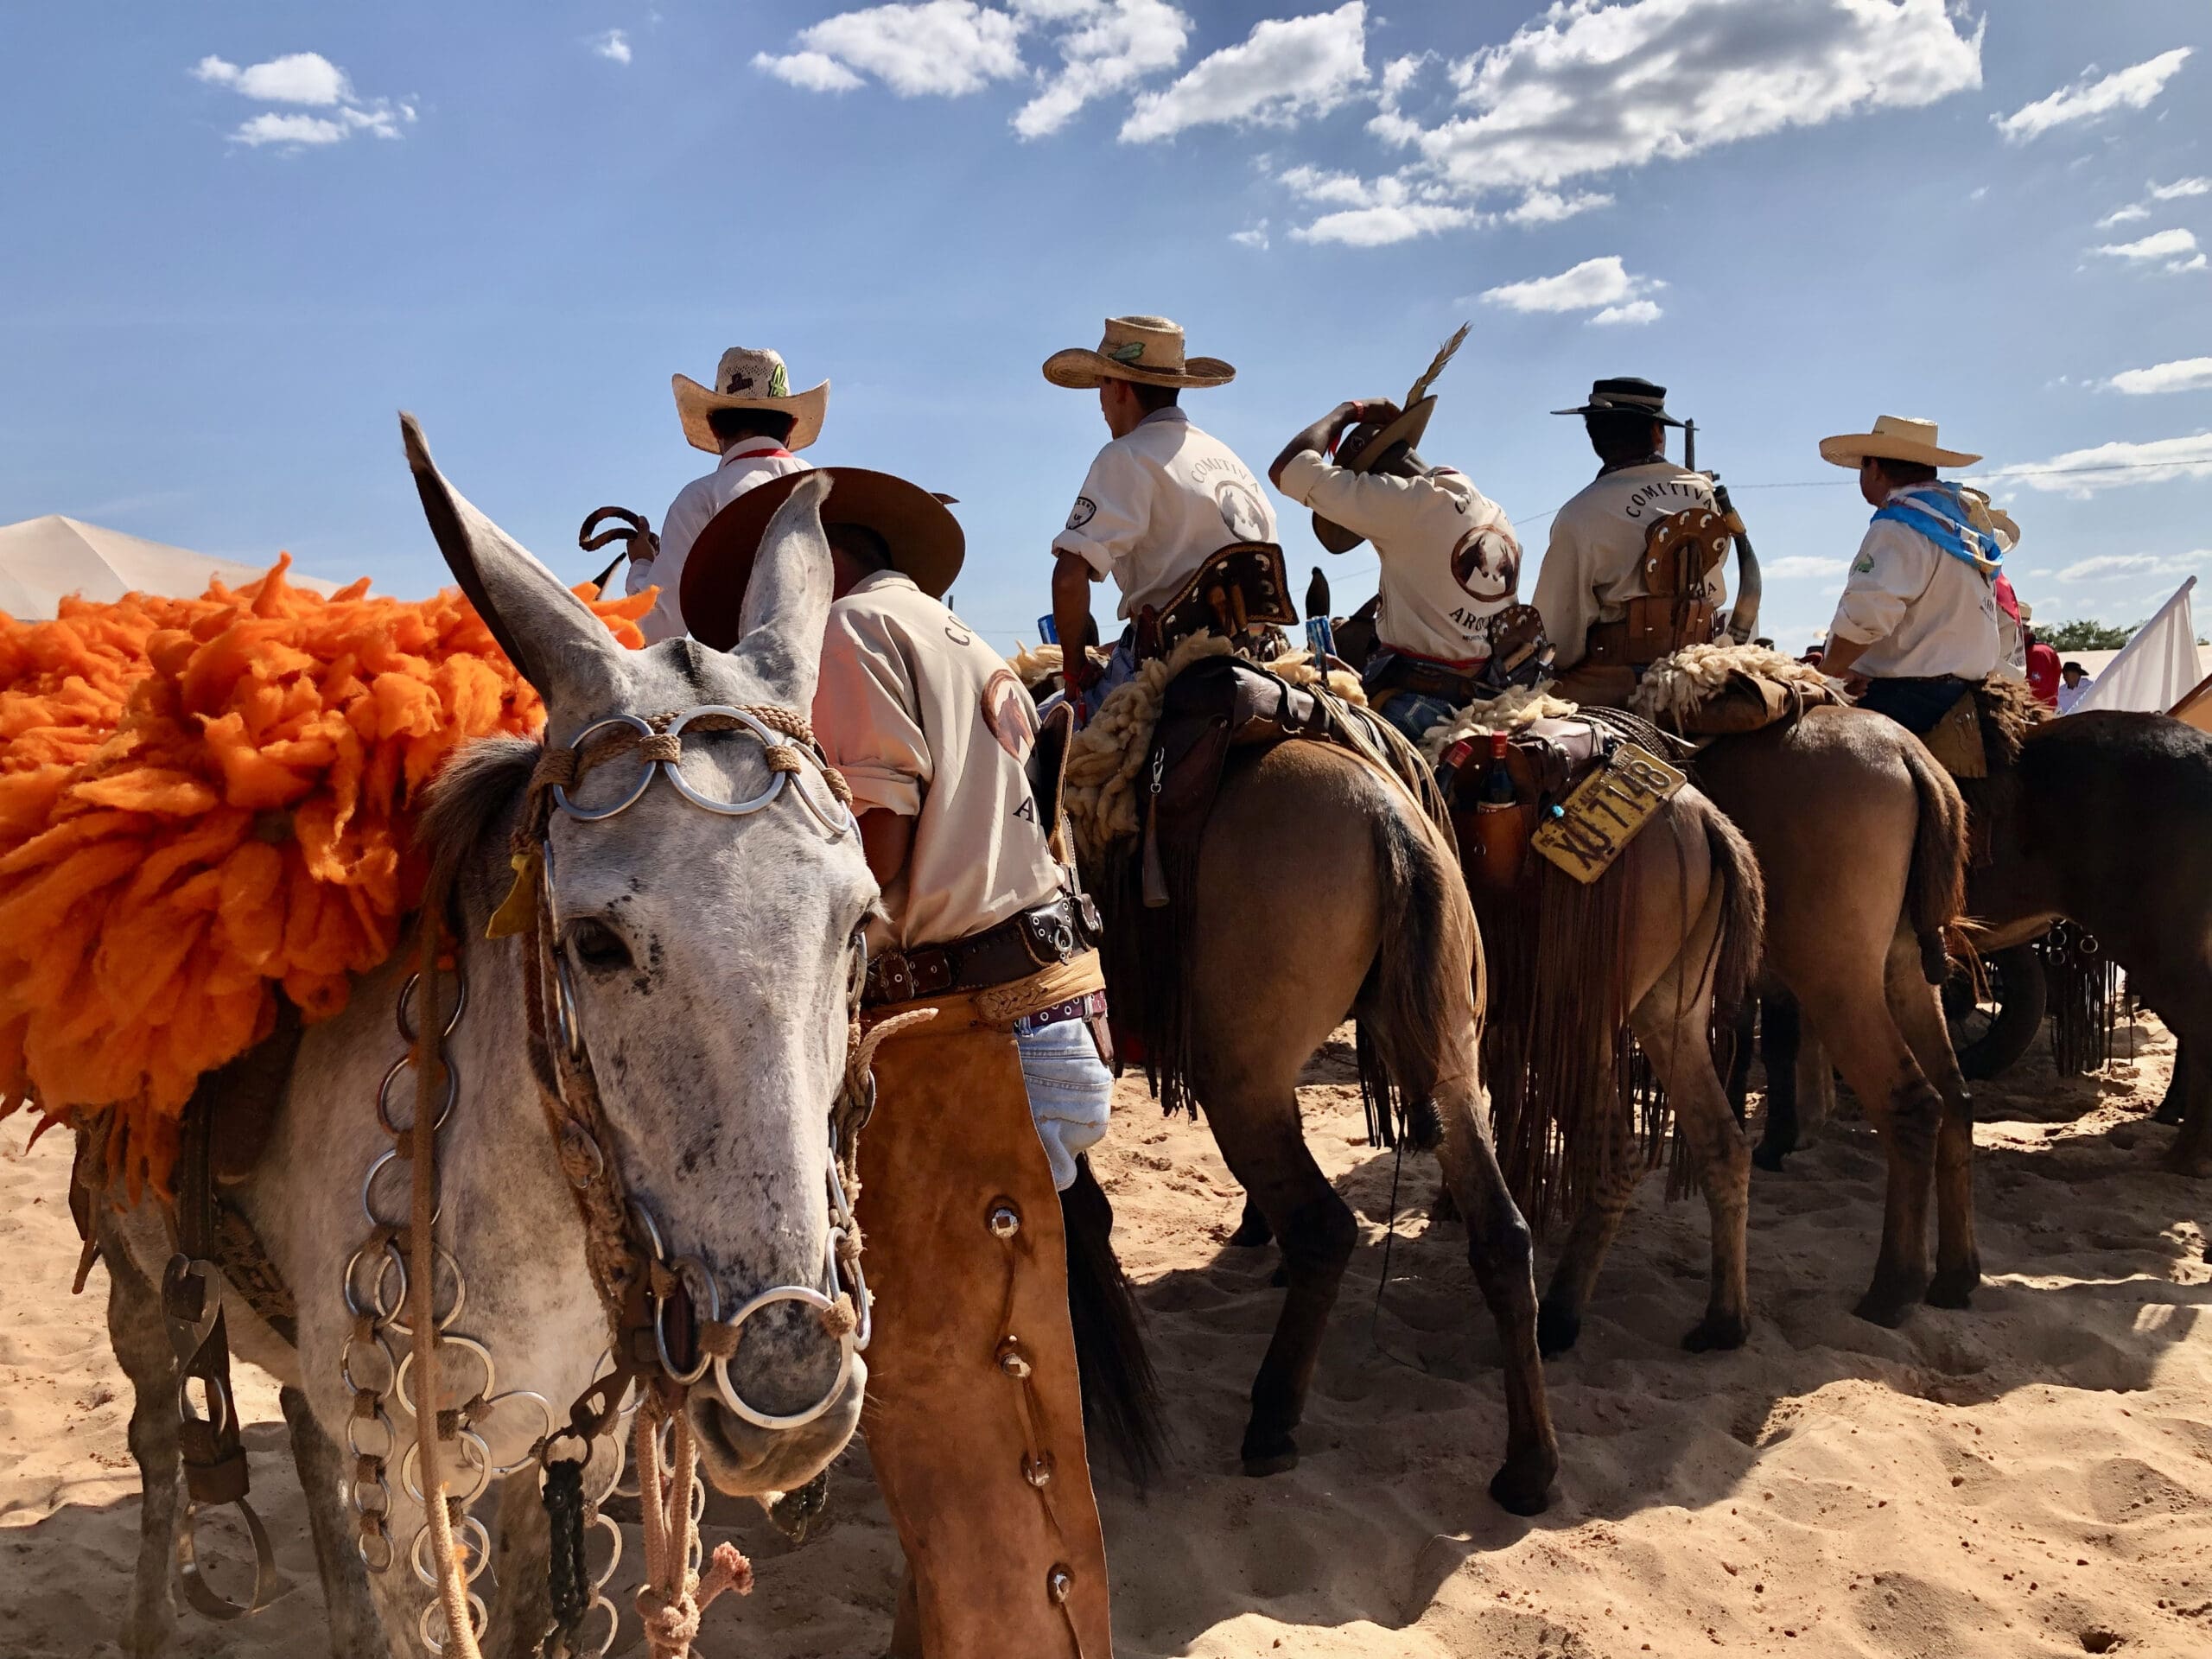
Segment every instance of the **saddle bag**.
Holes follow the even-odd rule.
[[[1290,598],[1282,551],[1276,543],[1238,542],[1210,555],[1183,588],[1157,612],[1148,607],[1140,618],[1134,647],[1139,661],[1166,655],[1187,638],[1209,633],[1236,641],[1257,639],[1270,628],[1294,626],[1300,619]]]

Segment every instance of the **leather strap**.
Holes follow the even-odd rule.
[[[1096,943],[1102,931],[1093,906],[1063,891],[1050,902],[961,939],[870,959],[862,1006],[877,1007],[980,990],[1025,979],[1047,966],[1070,960]]]

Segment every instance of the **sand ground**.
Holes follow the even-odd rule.
[[[2212,1192],[2157,1168],[2171,1132],[2148,1122],[2169,1074],[2171,1043],[2149,1022],[2122,1036],[2136,1057],[2093,1078],[2057,1080],[2043,1052],[1978,1094],[1980,1237],[1988,1281],[1969,1313],[1922,1309],[1895,1332],[1850,1315],[1871,1267],[1880,1211],[1880,1154],[1850,1104],[1783,1173],[1754,1176],[1750,1272],[1757,1329],[1740,1352],[1692,1357],[1676,1345],[1703,1306],[1707,1232],[1701,1203],[1664,1204],[1656,1179],[1616,1246],[1576,1351],[1548,1368],[1564,1465],[1554,1508],[1532,1522],[1504,1516],[1484,1496],[1503,1435],[1494,1336],[1465,1262],[1463,1230],[1425,1218],[1438,1179],[1428,1160],[1406,1160],[1390,1279],[1375,1314],[1394,1160],[1369,1145],[1342,1057],[1324,1053],[1302,1097],[1315,1154],[1360,1216],[1361,1240],[1320,1363],[1297,1471],[1264,1482],[1243,1478],[1235,1458],[1248,1387],[1276,1315],[1273,1251],[1228,1248],[1241,1199],[1203,1126],[1164,1119],[1131,1080],[1099,1167],[1119,1210],[1119,1242],[1149,1312],[1155,1357],[1179,1414],[1177,1456],[1147,1500],[1101,1476],[1121,1655],[1554,1658],[1721,1652],[1828,1656],[2202,1655],[2212,1651],[2212,1275],[2202,1257]],[[129,1391],[105,1344],[103,1280],[73,1300],[64,1136],[22,1154],[23,1126],[7,1125],[0,1160],[0,1656],[113,1655],[137,1544],[137,1480],[125,1441]],[[797,1548],[742,1516],[731,1534],[759,1568],[759,1592],[712,1610],[699,1651],[709,1659],[877,1654],[895,1598],[897,1548],[857,1447],[839,1465],[831,1529]],[[239,1377],[257,1484],[291,1589],[248,1625],[183,1624],[171,1652],[301,1656],[321,1651],[320,1598],[272,1387]]]

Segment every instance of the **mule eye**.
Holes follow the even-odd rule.
[[[568,930],[568,947],[575,959],[586,968],[604,972],[631,967],[632,959],[627,944],[618,932],[597,918],[585,918],[574,922]]]

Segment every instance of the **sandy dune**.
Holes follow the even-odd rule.
[[[1465,1264],[1460,1229],[1425,1220],[1434,1166],[1407,1160],[1389,1285],[1370,1336],[1394,1164],[1365,1143],[1357,1098],[1325,1056],[1304,1096],[1316,1155],[1360,1214],[1363,1239],[1321,1363],[1297,1471],[1257,1483],[1236,1470],[1244,1395],[1274,1319],[1273,1253],[1226,1248],[1241,1201],[1202,1126],[1164,1120],[1132,1084],[1101,1168],[1119,1209],[1123,1253],[1144,1287],[1157,1359],[1180,1413],[1179,1457],[1147,1502],[1102,1477],[1122,1656],[1694,1656],[2186,1654],[2212,1653],[2212,1268],[2203,1262],[2206,1191],[2157,1170],[2169,1132],[2150,1123],[2171,1054],[2163,1033],[2145,1026],[2138,1060],[2097,1078],[2057,1082],[2041,1058],[1982,1091],[1978,1188],[1987,1284],[1969,1313],[1923,1310],[1895,1333],[1853,1319],[1879,1224],[1879,1154],[1851,1108],[1783,1173],[1754,1178],[1751,1271],[1757,1331],[1738,1354],[1690,1357],[1675,1345],[1703,1305],[1704,1207],[1662,1204],[1655,1179],[1611,1258],[1577,1351],[1548,1369],[1565,1463],[1555,1508],[1531,1523],[1500,1513],[1483,1493],[1502,1441],[1495,1341]],[[62,1200],[67,1147],[54,1135],[25,1158],[15,1123],[0,1157],[0,1245],[14,1271],[0,1287],[0,1656],[110,1655],[129,1589],[138,1506],[125,1440],[128,1390],[105,1350],[101,1289],[67,1294],[76,1243]],[[702,1654],[774,1659],[879,1653],[894,1595],[897,1550],[856,1449],[837,1475],[835,1529],[794,1551],[756,1520],[733,1532],[760,1568],[760,1592],[709,1614]],[[225,1630],[188,1621],[173,1652],[308,1656],[321,1651],[319,1599],[272,1389],[240,1378],[257,1484],[295,1588],[261,1620]]]

